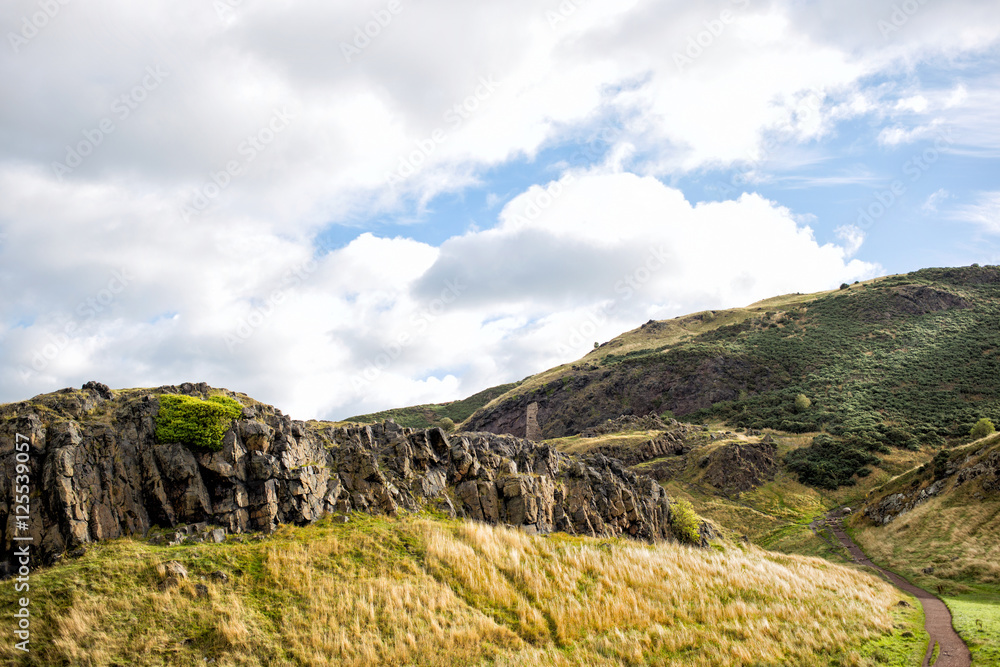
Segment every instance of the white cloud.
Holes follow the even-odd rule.
[[[985,232],[992,234],[1000,234],[1000,191],[981,192],[976,202],[972,204],[963,205],[955,208],[951,215],[952,219],[973,223],[977,225]]]
[[[834,135],[841,122],[860,117],[889,118],[883,144],[905,144],[933,127],[936,118],[961,126],[979,150],[1000,150],[995,82],[973,79],[937,92],[909,80],[916,63],[934,58],[953,63],[998,43],[1000,7],[983,2],[928,3],[887,40],[877,23],[891,15],[893,2],[750,3],[743,0],[684,6],[646,0],[631,2],[465,4],[433,0],[410,3],[349,63],[341,49],[385,2],[243,2],[220,17],[211,3],[95,1],[62,5],[58,16],[23,45],[0,49],[0,75],[11,93],[0,98],[0,366],[5,400],[93,378],[120,386],[201,380],[245,390],[304,417],[450,398],[563,361],[574,337],[606,339],[645,319],[708,307],[739,305],[779,292],[809,291],[868,276],[879,268],[852,258],[863,237],[843,230],[842,245],[821,245],[791,211],[751,193],[735,201],[692,205],[681,192],[645,175],[671,178],[715,167],[743,166],[762,181],[770,168],[823,158],[805,150],[789,159],[782,146],[800,147]],[[557,173],[560,195],[540,184],[506,200],[522,186],[498,182],[489,206],[504,204],[496,221],[436,245],[370,233],[315,259],[315,232],[331,224],[379,216],[407,216],[437,195],[480,182],[488,170],[603,129],[608,145]],[[39,10],[36,0],[12,0],[0,6],[0,24],[16,27]],[[625,300],[616,287],[637,275],[661,245],[668,260]],[[986,200],[964,211],[965,217],[995,229],[995,211]],[[52,169],[70,151],[89,154],[60,181]],[[217,189],[205,210],[185,218],[182,206]],[[415,172],[388,188],[386,178],[408,163]],[[369,382],[362,375],[386,353],[392,358]],[[279,133],[270,124],[277,110],[291,119]],[[234,347],[227,340],[245,325],[253,332]],[[826,177],[864,183],[867,173]],[[446,304],[448,280],[462,293]],[[880,78],[908,81],[906,86],[871,83]],[[115,271],[130,276],[119,291]]]
[[[944,121],[940,119],[936,119],[930,123],[910,128],[895,126],[883,129],[878,136],[878,142],[885,146],[894,147],[905,144],[909,144],[940,131]]]
[[[817,244],[810,229],[797,223],[792,213],[753,194],[736,201],[691,205],[681,193],[651,178],[625,174],[582,172],[542,188],[532,188],[505,205],[496,228],[453,237],[438,248],[403,238],[389,239],[366,234],[312,263],[309,248],[265,233],[230,247],[223,231],[201,228],[179,235],[158,233],[162,220],[133,221],[145,229],[113,227],[102,236],[101,252],[78,264],[59,264],[109,212],[142,204],[155,211],[159,204],[120,189],[93,192],[88,201],[63,197],[43,180],[21,182],[18,197],[4,201],[0,218],[22,210],[3,248],[5,265],[12,267],[4,293],[20,296],[4,302],[2,320],[32,319],[4,335],[4,386],[40,391],[93,378],[123,386],[200,380],[239,389],[283,406],[300,416],[337,416],[399,404],[455,397],[490,383],[522,376],[583,354],[594,340],[605,340],[652,317],[670,317],[693,309],[742,305],[776,293],[814,290],[876,274],[879,267],[850,259],[851,248]],[[78,219],[78,228],[49,244],[50,255],[31,251],[43,246],[35,236],[41,216]],[[49,258],[56,276],[40,284],[30,265]],[[156,246],[139,252],[131,234],[149,234]],[[101,312],[83,314],[79,307],[96,298]],[[126,285],[112,284],[115,270],[125,269]],[[556,193],[547,205],[539,205],[540,193]],[[39,311],[37,304],[56,305],[52,312]]]
[[[922,113],[928,109],[929,103],[925,96],[919,94],[911,97],[898,100],[895,106],[895,110],[907,112]]]
[[[846,225],[834,229],[836,236],[845,243],[843,246],[845,257],[853,257],[860,249],[863,244],[866,237],[865,232],[855,225]]]
[[[941,188],[932,193],[925,201],[921,208],[926,214],[936,213],[938,210],[938,205],[947,199],[951,196],[948,190]]]
[[[968,98],[969,93],[967,87],[963,84],[959,84],[950,94],[944,104],[945,108],[951,108],[963,105]]]

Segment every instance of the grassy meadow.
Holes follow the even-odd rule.
[[[872,576],[818,559],[769,553],[752,546],[718,545],[714,550],[554,535],[532,537],[520,531],[422,516],[391,518],[352,515],[345,525],[328,518],[304,528],[284,527],[267,539],[162,548],[127,539],[93,545],[83,557],[32,573],[32,653],[25,658],[7,642],[0,650],[5,664],[94,666],[213,664],[223,666],[294,665],[621,665],[895,665],[920,651],[924,641],[916,608],[899,605],[902,594]],[[184,565],[190,574],[178,587],[160,590],[164,563],[172,559]],[[12,609],[16,594],[10,581],[0,585],[0,605]],[[226,573],[227,582],[211,578],[215,571]]]

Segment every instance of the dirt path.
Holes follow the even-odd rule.
[[[971,667],[971,655],[966,645],[953,628],[951,614],[944,602],[932,594],[910,583],[897,575],[874,564],[844,531],[842,524],[842,516],[837,510],[826,515],[826,522],[842,545],[848,549],[854,561],[877,570],[883,574],[896,586],[917,598],[923,606],[925,617],[925,628],[930,637],[928,649],[923,662],[923,667],[929,667],[935,643],[940,644],[940,654],[933,667]]]

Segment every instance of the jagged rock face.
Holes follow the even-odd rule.
[[[620,460],[625,466],[634,466],[647,461],[666,456],[678,456],[688,453],[692,448],[691,444],[686,441],[684,428],[671,431],[666,431],[638,445],[627,446],[615,445],[605,445],[593,448],[591,452]]]
[[[268,530],[278,523],[308,523],[330,512],[361,511],[392,514],[400,510],[437,509],[454,516],[525,527],[529,531],[631,536],[648,540],[669,538],[670,503],[662,488],[648,477],[640,477],[601,455],[581,460],[519,438],[488,433],[465,433],[448,437],[439,428],[417,431],[388,422],[369,426],[337,427],[323,423],[293,421],[278,410],[232,395],[248,406],[225,434],[221,452],[193,451],[181,444],[156,442],[155,423],[161,392],[208,396],[207,384],[163,387],[151,392],[120,392],[113,398],[106,387],[86,385],[83,391],[69,391],[0,407],[0,524],[4,529],[0,558],[8,562],[16,529],[12,487],[16,464],[14,445],[17,433],[30,439],[31,497],[30,534],[46,560],[84,543],[146,532],[153,525],[164,527],[204,522],[225,527],[230,532]]]
[[[980,480],[980,484],[983,491],[990,492],[1000,491],[1000,450],[996,450],[974,465],[962,468],[958,473],[956,484],[960,485],[973,480]]]

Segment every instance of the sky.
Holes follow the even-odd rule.
[[[0,12],[0,403],[98,380],[118,389],[202,381],[248,394],[300,419],[337,419],[392,407],[453,400],[566,363],[643,322],[709,309],[740,307],[773,295],[837,288],[842,283],[928,267],[1000,263],[1000,4],[992,0],[726,0],[692,3],[639,0],[509,0],[501,4],[408,0],[339,3],[317,0],[5,0]]]

